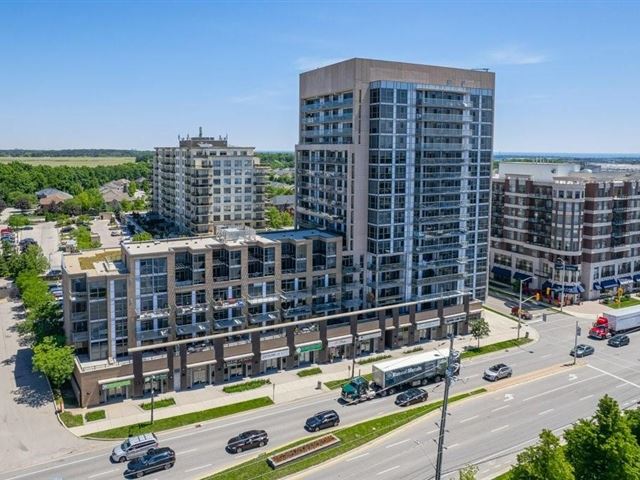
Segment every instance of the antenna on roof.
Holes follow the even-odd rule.
[[[201,125],[199,128],[199,137],[201,137],[202,139],[203,135],[203,130]]]

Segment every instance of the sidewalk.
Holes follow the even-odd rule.
[[[351,361],[346,359],[335,363],[318,365],[324,373],[307,377],[298,378],[297,373],[300,369],[285,371],[257,377],[263,379],[269,378],[271,384],[252,390],[231,394],[223,393],[222,388],[230,383],[219,385],[209,385],[204,387],[178,392],[170,392],[156,396],[156,400],[172,397],[177,405],[154,410],[154,418],[160,419],[235,403],[265,396],[273,397],[275,392],[275,404],[282,404],[301,399],[314,397],[330,391],[324,386],[324,382],[348,378],[350,374]],[[107,418],[70,429],[74,434],[80,436],[107,429],[149,421],[150,412],[142,410],[139,405],[150,401],[146,399],[131,399],[87,409],[67,409],[74,414],[84,414],[96,410],[105,410]],[[485,310],[483,315],[491,327],[491,335],[481,340],[481,344],[485,345],[515,338],[517,326],[516,322],[496,313]],[[475,346],[477,341],[469,335],[455,337],[454,349],[461,351],[468,346]],[[539,335],[532,327],[522,324],[522,337],[528,332],[530,337],[537,341]],[[420,344],[426,352],[441,347],[442,340]],[[384,354],[402,358],[403,352],[415,347],[404,347],[400,349],[385,351]],[[359,365],[356,363],[356,373],[364,375],[371,372],[372,364]],[[318,382],[322,382],[322,390],[317,389]]]

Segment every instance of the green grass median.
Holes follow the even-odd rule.
[[[167,398],[155,401],[153,407],[155,409],[161,408],[165,408],[176,404],[175,400],[173,398],[169,397],[170,398]],[[140,404],[140,407],[144,410],[151,410],[151,402],[146,402],[148,403],[144,403]]]
[[[510,348],[518,347],[526,344],[531,342],[532,339],[524,337],[518,340],[514,339],[481,346],[480,348],[472,348],[463,352],[461,355],[462,359],[474,357],[480,355],[491,353],[499,351]]]
[[[258,388],[271,383],[269,379],[259,379],[242,383],[225,386],[223,389],[223,392],[228,393],[237,393]]]
[[[351,380],[350,378],[346,378],[346,379],[335,380],[326,382],[324,384],[326,387],[332,390],[339,388],[340,388]],[[362,377],[369,381],[372,381],[372,374],[364,374],[366,375],[362,375]]]
[[[261,454],[257,458],[220,472],[206,478],[206,480],[227,480],[276,479],[288,476],[329,460],[365,444],[439,408],[442,402],[438,401],[418,407],[405,410],[336,430],[331,432],[342,441],[336,446],[309,456],[274,470],[269,467],[266,461],[267,457],[290,448],[314,438],[315,437],[305,438],[271,452]],[[486,392],[485,388],[451,397],[448,402],[455,402]]]
[[[130,436],[172,429],[218,418],[250,410],[272,405],[273,401],[268,397],[261,397],[259,398],[196,412],[156,420],[153,424],[148,422],[119,427],[85,435],[86,438],[109,439],[118,439]]]

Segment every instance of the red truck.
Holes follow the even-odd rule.
[[[520,313],[520,319],[525,320],[530,320],[533,318],[532,317],[531,313],[521,308]],[[517,318],[518,314],[518,308],[519,307],[515,306],[511,308],[511,315],[516,316]]]
[[[640,307],[632,307],[622,309],[617,312],[606,312],[599,316],[592,326],[589,332],[589,337],[602,340],[621,332],[636,329],[640,326]]]

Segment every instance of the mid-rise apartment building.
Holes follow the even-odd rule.
[[[201,128],[198,136],[179,140],[179,147],[157,147],[153,164],[153,210],[183,230],[194,235],[214,234],[219,226],[247,226],[257,229],[264,228],[266,169],[259,165],[259,158],[255,156],[253,147],[229,146],[226,138],[203,137]]]
[[[157,378],[156,391],[180,390],[206,384],[223,382],[310,364],[327,362],[443,336],[449,322],[465,322],[480,315],[480,303],[470,302],[418,313],[414,304],[380,310],[330,315],[339,310],[352,286],[343,284],[342,237],[318,229],[259,233],[247,228],[220,229],[218,235],[145,242],[122,243],[119,249],[89,251],[63,256],[64,326],[67,340],[77,351],[74,385],[81,405],[86,406],[117,399],[142,396],[150,391],[152,377]]]
[[[445,305],[462,304],[464,296],[484,300],[486,290],[490,188],[494,111],[494,74],[490,72],[361,59],[356,58],[300,74],[300,121],[299,142],[296,148],[296,222],[299,227],[321,229],[341,235],[343,239],[344,280],[364,286],[352,296],[354,309],[360,300],[365,308],[422,300],[417,307],[420,312],[437,308],[438,300],[446,293]],[[454,333],[465,331],[467,325],[454,325]]]
[[[619,287],[629,291],[640,278],[640,175],[636,173],[618,172],[592,172],[572,163],[500,162],[497,175],[493,178],[491,238],[491,274],[494,281],[505,283],[520,280],[526,282],[529,288],[539,290],[556,300],[560,298],[563,286],[566,299],[574,302],[580,298],[595,299],[601,295],[616,292]]]

